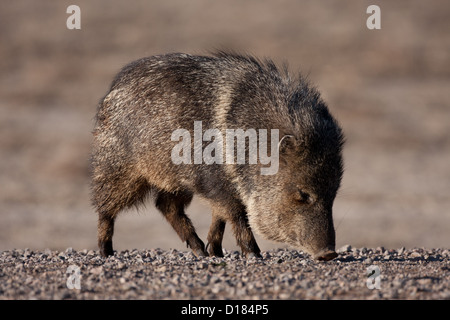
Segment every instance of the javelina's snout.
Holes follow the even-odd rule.
[[[326,248],[317,253],[313,256],[315,260],[322,261],[328,261],[333,259],[337,257],[338,256],[336,252],[335,252],[333,248]]]

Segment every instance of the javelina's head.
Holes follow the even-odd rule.
[[[343,174],[342,148],[343,144],[343,134],[337,123],[330,114],[325,104],[319,99],[310,103],[305,103],[301,106],[293,106],[292,114],[294,125],[293,132],[281,132],[279,147],[279,171],[273,175],[258,176],[248,202],[248,210],[250,225],[258,233],[267,239],[286,243],[305,251],[318,260],[330,260],[336,257],[335,248],[335,233],[332,215],[332,208]]]

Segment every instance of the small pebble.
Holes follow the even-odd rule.
[[[345,245],[343,246],[336,251],[339,253],[351,252],[352,248],[352,246],[350,245]]]

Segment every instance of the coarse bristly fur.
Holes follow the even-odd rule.
[[[260,250],[253,236],[252,229],[265,238],[290,244],[311,254],[320,261],[334,258],[335,236],[332,215],[332,206],[343,175],[342,155],[343,133],[317,91],[303,77],[291,78],[285,67],[282,71],[270,60],[260,60],[248,55],[219,52],[210,56],[199,56],[177,53],[148,57],[133,62],[123,68],[114,79],[109,91],[99,104],[93,134],[92,165],[92,202],[98,214],[98,243],[103,256],[113,255],[112,241],[115,217],[124,209],[142,202],[148,194],[152,194],[156,205],[183,241],[199,256],[210,255],[223,256],[221,244],[226,222],[230,222],[238,244],[245,255],[260,256]],[[279,169],[275,175],[261,175],[262,164],[173,164],[171,152],[176,142],[171,140],[172,131],[182,128],[194,133],[194,121],[202,121],[203,130],[215,128],[224,133],[228,129],[256,129],[279,130]],[[206,248],[184,210],[190,203],[194,194],[209,202],[212,208],[212,223],[207,238]]]

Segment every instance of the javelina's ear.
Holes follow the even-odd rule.
[[[292,135],[284,135],[280,140],[278,144],[279,155],[280,154],[285,154],[291,150],[293,150],[294,149],[296,144],[296,140],[294,136]]]

